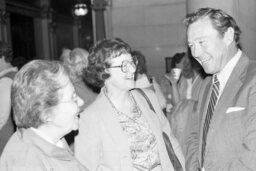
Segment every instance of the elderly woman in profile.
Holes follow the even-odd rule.
[[[88,59],[89,63],[85,73],[88,80],[92,83],[96,84],[101,87],[101,91],[96,100],[81,113],[81,119],[78,136],[75,139],[75,155],[79,161],[93,171],[97,170],[104,171],[175,171],[169,158],[162,135],[162,131],[167,133],[173,145],[174,150],[184,169],[184,160],[179,145],[171,132],[169,122],[163,114],[155,94],[152,90],[144,90],[148,97],[151,101],[155,109],[156,113],[152,111],[144,97],[136,90],[130,90],[135,87],[135,83],[134,79],[136,67],[136,60],[131,55],[131,49],[129,45],[122,41],[115,39],[107,39],[99,42],[92,48]]]
[[[96,99],[97,95],[84,81],[83,78],[83,72],[86,67],[87,67],[88,63],[88,60],[89,52],[82,48],[75,48],[72,50],[64,48],[60,57],[60,60],[63,64],[67,68],[69,72],[70,78],[74,86],[75,90],[77,94],[84,102],[84,103],[81,107],[82,110],[86,108],[89,105]],[[69,145],[72,150],[74,149],[73,142],[74,144],[74,137],[77,133],[76,131],[72,131],[67,135],[65,137]]]
[[[3,171],[46,171],[53,170],[58,171],[83,171],[88,170],[76,160],[63,137],[72,130],[78,129],[78,116],[83,102],[77,95],[66,71],[62,65],[58,62],[54,61],[34,60],[22,67],[15,77],[12,86],[11,95],[14,114],[14,119],[17,126],[17,130],[12,136],[6,146],[0,159],[0,170]]]

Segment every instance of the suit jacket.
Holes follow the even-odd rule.
[[[87,108],[83,112],[80,117],[80,124],[79,133],[75,140],[75,155],[78,159],[78,160],[92,171],[99,170],[104,171],[108,170],[117,171],[132,171],[133,169],[131,156],[127,138],[125,133],[120,126],[116,111],[115,111],[102,91],[101,92],[95,101]],[[179,144],[172,134],[170,128],[169,123],[162,111],[152,90],[145,90],[157,113],[156,115],[149,107],[147,102],[141,94],[136,91],[132,91],[132,93],[143,114],[147,120],[156,138],[159,152],[162,170],[167,171],[174,171],[173,167],[169,159],[162,136],[162,129],[168,134],[173,145],[174,149],[184,168],[184,159]]]
[[[31,129],[23,129],[21,130],[17,130],[12,136],[6,145],[6,146],[0,159],[0,170],[3,171],[88,171],[83,165],[76,160],[72,152],[70,151],[68,145],[63,138],[63,142],[65,146],[64,148],[60,148],[50,143],[42,138]]]
[[[256,170],[256,93],[256,62],[251,60],[243,53],[232,72],[220,97],[211,120],[207,136],[205,154],[204,167],[206,171],[239,171]],[[194,127],[190,129],[192,130],[190,138],[188,142],[189,152],[186,156],[186,162],[188,170],[195,170],[201,162],[202,135],[205,118],[210,96],[211,88],[211,79],[207,78],[205,83],[204,88],[200,96],[199,109],[198,114],[194,119]]]

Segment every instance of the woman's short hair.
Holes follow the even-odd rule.
[[[52,107],[56,106],[59,102],[60,95],[59,90],[66,86],[69,80],[67,73],[63,66],[57,61],[37,60],[33,60],[22,67],[15,76],[13,82],[11,92],[11,97],[15,122],[18,128],[27,128],[32,127],[36,128],[45,123],[44,115],[48,114]]]
[[[110,66],[109,60],[118,57],[123,54],[131,53],[131,49],[129,45],[125,42],[123,40],[115,39],[105,39],[96,43],[89,51],[88,63],[88,67],[85,70],[85,76],[86,82],[87,82],[95,86],[100,88],[103,87],[105,80],[111,76],[104,70]]]
[[[74,48],[73,50],[65,49],[63,49],[60,59],[61,62],[63,62],[64,66],[68,68],[70,77],[73,82],[75,82],[78,80],[82,80],[83,74],[83,70],[87,67],[88,63],[88,56],[89,54],[85,49],[81,48]]]
[[[218,31],[220,35],[224,35],[224,34],[230,26],[231,27],[234,29],[234,37],[236,44],[237,44],[239,48],[240,46],[239,42],[241,31],[239,27],[233,17],[229,15],[223,11],[219,9],[207,8],[201,8],[196,11],[196,12],[188,14],[186,17],[185,22],[187,26],[201,19],[208,17],[210,20],[214,28]]]

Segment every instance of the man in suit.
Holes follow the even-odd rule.
[[[222,10],[209,8],[202,8],[188,15],[186,19],[188,44],[195,59],[199,61],[206,73],[213,75],[209,78],[206,78],[204,86],[199,97],[198,108],[198,114],[193,119],[187,143],[188,147],[186,157],[186,167],[188,171],[202,170],[209,171],[239,171],[256,170],[256,62],[250,60],[240,48],[239,43],[239,38],[241,31],[233,18]]]

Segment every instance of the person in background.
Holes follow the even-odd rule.
[[[179,144],[172,134],[168,120],[164,115],[156,97],[153,91],[148,89],[144,89],[154,108],[156,113],[152,111],[144,97],[136,90],[132,90],[135,86],[136,59],[131,56],[131,49],[129,45],[123,41],[115,39],[106,39],[100,41],[92,48],[88,59],[89,63],[84,76],[92,83],[101,87],[101,92],[93,103],[81,113],[79,133],[75,139],[75,155],[79,161],[93,171],[98,170],[125,171],[137,171],[141,170],[154,171],[174,171],[174,167],[169,158],[162,135],[162,131],[166,132],[173,145],[173,148],[183,168],[185,167],[182,153]]]
[[[166,100],[164,95],[160,87],[160,86],[156,80],[155,77],[149,76],[147,72],[146,57],[139,51],[132,51],[131,55],[135,57],[137,60],[138,61],[136,69],[135,78],[135,88],[147,88],[151,89],[155,92],[158,99],[160,105],[163,111],[165,112],[166,106]]]
[[[190,129],[188,145],[189,147],[189,152],[186,156],[186,166],[188,171],[202,170],[209,171],[243,171],[256,170],[256,110],[256,62],[247,57],[245,53],[240,49],[239,40],[241,31],[233,17],[220,9],[208,8],[201,8],[196,11],[187,15],[186,19],[187,31],[187,40],[193,56],[202,66],[205,72],[213,75],[206,78],[203,87],[200,92],[198,106],[198,114],[193,121],[193,125]]]
[[[15,76],[13,82],[11,92],[11,98],[13,107],[14,119],[18,129],[16,131],[9,140],[5,147],[0,160],[0,171],[47,171],[51,170],[66,171],[83,171],[87,170],[84,166],[77,161],[72,153],[63,137],[72,130],[76,130],[78,127],[78,116],[81,110],[80,108],[83,104],[83,101],[77,95],[69,77],[68,73],[62,65],[58,61],[33,60],[22,67]]]
[[[172,68],[170,72],[165,74],[163,79],[161,81],[160,85],[162,90],[166,97],[167,103],[166,108],[166,112],[167,114],[170,113],[174,105],[176,105],[180,99],[180,95],[178,85],[180,78],[181,73],[183,68],[183,64],[185,57],[185,53],[183,52],[179,53],[177,53],[172,57],[171,64],[171,68]],[[178,73],[174,72],[174,68],[178,70],[180,72]]]
[[[12,61],[12,65],[18,68],[18,70],[29,61],[23,56],[15,56],[15,57]],[[34,58],[30,58],[32,59],[36,59],[36,57],[32,57]]]
[[[64,48],[60,57],[60,60],[63,64],[67,68],[69,72],[70,78],[74,86],[75,90],[77,94],[84,102],[83,106],[81,106],[82,111],[83,110],[88,106],[96,99],[97,93],[96,93],[90,88],[87,85],[83,80],[83,73],[88,64],[88,56],[89,54],[85,49],[81,48],[75,48],[72,50]],[[65,137],[72,150],[74,150],[73,144],[74,142],[74,138],[77,133],[77,131],[73,131],[66,135]]]
[[[70,77],[76,91],[79,97],[83,99],[84,103],[82,107],[80,108],[84,109],[92,103],[95,99],[97,95],[91,88],[87,86],[87,85],[83,80],[83,73],[88,64],[88,56],[89,54],[85,49],[81,48],[74,48],[73,50],[65,49],[63,49],[63,52],[60,59],[63,63],[68,69],[70,73]]]
[[[175,102],[171,111],[167,116],[171,124],[172,129],[174,134],[178,140],[182,148],[184,154],[188,153],[187,152],[187,141],[189,129],[190,125],[191,117],[194,117],[198,100],[199,93],[203,84],[203,81],[205,77],[205,72],[204,74],[203,69],[201,66],[196,60],[192,58],[190,51],[188,51],[184,56],[182,60],[182,64],[177,64],[181,68],[181,75],[178,81],[174,78],[175,76],[173,72],[169,75],[167,77],[172,87],[173,93],[172,97],[176,97]],[[175,64],[174,67],[177,67]]]
[[[18,69],[17,67],[13,67],[11,63],[13,58],[13,52],[11,48],[8,44],[4,42],[0,42],[0,157],[7,142],[15,130],[15,126],[13,121],[11,109],[11,85],[13,81],[13,78]]]

